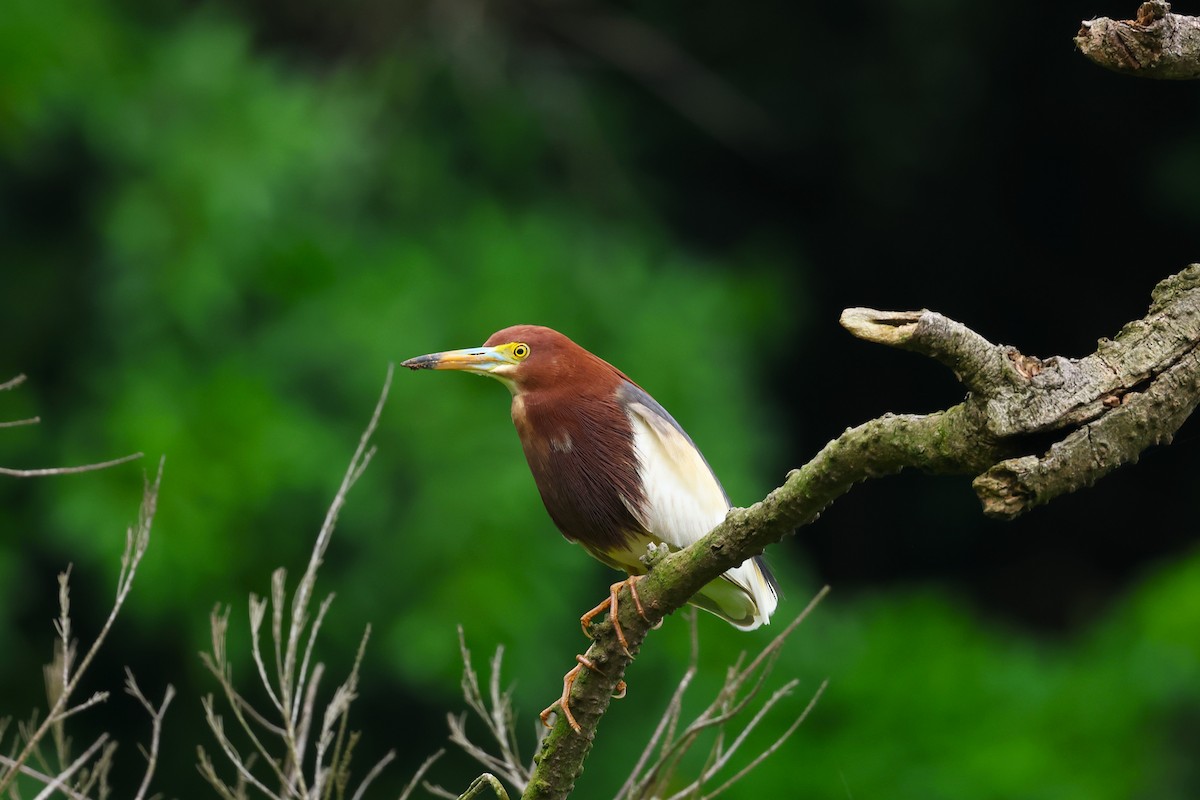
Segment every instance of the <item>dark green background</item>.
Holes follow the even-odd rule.
[[[934,308],[1034,355],[1081,355],[1145,310],[1153,283],[1199,256],[1200,105],[1195,84],[1161,84],[1108,74],[1072,50],[1081,18],[1133,15],[1134,5],[906,0],[817,4],[494,2],[206,3],[7,0],[0,16],[0,380],[25,372],[29,383],[0,397],[0,420],[41,414],[41,426],[0,431],[0,464],[21,467],[68,465],[144,450],[145,463],[84,476],[0,483],[0,715],[23,717],[41,701],[40,664],[50,655],[57,572],[72,562],[76,629],[86,640],[102,623],[145,470],[167,456],[156,533],[128,607],[83,692],[118,688],[127,664],[152,696],[176,684],[156,789],[177,798],[210,795],[193,768],[195,745],[211,746],[198,697],[217,688],[198,662],[213,605],[231,603],[238,678],[250,681],[245,603],[281,564],[297,576],[391,361],[477,342],[517,321],[552,325],[619,366],[667,406],[701,446],[737,505],[755,501],[842,429],[884,412],[930,411],[957,402],[963,390],[936,364],[852,340],[835,323],[843,307]],[[1176,798],[1200,795],[1200,556],[1196,550],[1197,438],[1187,425],[1174,443],[1089,490],[1005,525],[983,519],[966,480],[907,475],[861,486],[769,555],[783,585],[782,622],[827,581],[835,591],[791,642],[777,672],[802,680],[791,714],[826,677],[831,688],[796,737],[729,796],[832,798]],[[561,539],[544,513],[512,432],[502,386],[460,376],[398,373],[377,439],[379,453],[345,509],[318,588],[338,593],[322,638],[331,675],[345,674],[364,624],[373,626],[354,723],[365,731],[358,771],[391,747],[402,754],[378,793],[387,797],[444,737],[444,713],[460,709],[455,625],[462,623],[479,663],[501,642],[526,734],[583,643],[575,619],[601,595],[612,574]],[[606,716],[577,796],[608,797],[619,786],[684,664],[687,631],[670,619],[629,671],[630,695]],[[132,795],[149,721],[121,694],[75,721],[77,742],[108,729],[122,740],[119,792]],[[740,649],[760,647],[770,630],[744,635],[705,616],[698,703]],[[461,791],[476,768],[449,756],[433,779]]]

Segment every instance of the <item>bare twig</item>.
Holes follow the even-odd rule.
[[[168,684],[161,704],[156,708],[141,691],[131,670],[126,667],[126,691],[139,702],[151,717],[152,729],[149,749],[141,749],[147,761],[146,769],[134,800],[144,800],[157,765],[163,720],[167,709],[175,694],[174,687]]]
[[[489,697],[485,700],[477,674],[472,665],[470,652],[466,645],[463,629],[460,625],[458,629],[463,669],[461,684],[463,695],[469,707],[483,723],[501,752],[498,756],[492,754],[485,748],[472,743],[466,733],[466,715],[448,715],[447,720],[450,731],[450,740],[489,770],[500,774],[516,788],[518,792],[524,792],[533,766],[522,763],[517,742],[510,693],[501,691],[500,687],[503,646],[498,647],[490,663]]]
[[[729,670],[724,686],[707,709],[677,734],[684,695],[696,673],[699,659],[699,645],[694,611],[687,615],[691,644],[689,664],[637,763],[617,794],[616,800],[661,797],[661,789],[668,784],[679,761],[705,731],[717,730],[712,754],[696,780],[672,797],[681,798],[697,793],[726,767],[749,735],[775,706],[799,683],[791,680],[773,694],[735,736],[729,748],[724,747],[727,726],[756,697],[787,639],[828,592],[827,586],[816,595],[803,611],[746,665],[737,664]],[[488,694],[485,698],[460,626],[460,647],[463,663],[462,690],[468,706],[483,722],[499,750],[499,755],[471,741],[466,732],[466,715],[449,715],[450,740],[489,770],[473,783],[464,795],[457,795],[440,786],[426,784],[426,789],[441,798],[471,797],[488,787],[501,787],[493,772],[499,774],[522,793],[529,789],[532,768],[521,763],[517,751],[510,695],[500,690],[501,647],[492,660]],[[726,789],[781,746],[808,713],[808,708],[775,742],[722,784],[713,795]]]
[[[676,736],[675,729],[681,712],[683,696],[695,671],[694,666],[698,659],[698,645],[694,640],[691,662],[640,759],[616,796],[616,800],[660,797],[662,789],[670,782],[681,759],[705,731],[716,729],[716,735],[709,758],[693,781],[668,799],[677,800],[696,794],[726,766],[749,735],[784,696],[799,684],[795,678],[773,693],[744,726],[727,748],[724,743],[729,723],[737,717],[757,695],[788,638],[828,593],[830,587],[824,587],[790,623],[743,668],[739,663],[729,670],[725,683],[711,704]],[[744,776],[791,735],[808,713],[807,708],[775,743],[757,756],[709,796],[714,796]],[[647,768],[647,762],[660,737],[664,743],[657,759]],[[818,698],[824,686],[817,693]]]
[[[690,650],[688,664],[655,729],[625,782],[615,795],[615,800],[623,800],[634,796],[634,789],[638,784],[639,778],[661,740],[663,745],[659,758],[665,758],[671,743],[675,740],[675,733],[682,710],[683,698],[698,670],[699,658],[699,640],[696,609],[689,606],[684,615],[689,628]]]
[[[202,652],[201,657],[204,664],[217,679],[225,694],[235,718],[257,753],[274,770],[276,779],[286,785],[287,778],[277,759],[272,756],[267,746],[247,720],[247,714],[257,722],[266,720],[237,691],[232,682],[232,676],[226,653],[226,643],[228,612],[222,614],[215,610],[210,616],[213,646],[212,654]],[[215,712],[211,697],[205,699],[206,718],[212,728],[214,720],[223,726],[222,720]],[[267,722],[267,729],[281,738],[286,738],[286,731],[283,727]],[[220,742],[224,736],[223,727],[220,732],[214,729]],[[238,773],[248,780],[252,777],[243,773],[243,769],[239,768]],[[239,757],[234,766],[246,767]],[[230,751],[222,742],[222,747],[228,756]]]
[[[349,765],[358,735],[348,730],[350,707],[357,696],[359,676],[371,628],[367,626],[348,677],[335,690],[322,711],[318,712],[318,696],[325,667],[315,660],[316,642],[334,596],[325,597],[313,615],[309,615],[319,569],[347,495],[369,463],[375,451],[369,444],[378,423],[391,386],[392,372],[390,365],[377,404],[356,448],[315,541],[306,570],[289,599],[284,568],[273,571],[269,599],[252,595],[248,604],[252,653],[256,675],[270,701],[266,712],[255,709],[235,687],[227,650],[228,609],[216,608],[211,617],[212,649],[201,658],[221,687],[241,736],[250,742],[251,756],[244,756],[233,741],[211,695],[204,699],[205,718],[223,754],[233,767],[238,783],[229,785],[217,773],[216,766],[202,747],[198,751],[198,769],[224,800],[243,800],[248,786],[274,800],[329,800],[346,797],[360,800],[384,768],[396,758],[392,750],[372,765],[354,791],[349,791]],[[421,767],[405,797],[433,762],[432,757]],[[270,644],[263,641],[263,628],[270,610]],[[256,773],[254,755],[266,762]],[[271,666],[263,648],[270,648]],[[269,788],[268,781],[278,782],[278,788]]]
[[[499,800],[509,800],[509,797],[502,785],[494,776],[488,773],[484,773],[475,779],[464,793],[460,796],[458,796],[458,800],[472,800],[483,793],[487,789],[491,789],[492,791]]]
[[[232,787],[224,783],[216,773],[215,767],[207,753],[202,747],[197,747],[197,769],[223,800],[246,800],[247,796],[246,789],[246,783],[240,775],[236,785]]]
[[[442,749],[439,749],[425,760],[416,771],[400,795],[398,800],[407,800],[415,789],[417,785],[432,766],[446,752]],[[360,800],[358,794],[351,800]]]
[[[108,741],[108,734],[101,734],[93,744],[86,749],[81,755],[64,770],[54,777],[35,798],[35,800],[44,800],[52,795],[56,791],[61,790],[67,780],[77,771],[91,760],[93,755]]]
[[[350,744],[346,744],[346,727],[350,705],[357,696],[358,677],[370,632],[370,626],[368,625],[361,640],[351,671],[345,682],[337,688],[325,711],[316,750],[316,764],[320,765],[325,763],[325,755],[334,744],[335,725],[338,729],[337,742],[330,763],[336,765],[341,763],[343,756]],[[328,773],[317,772],[314,782],[314,794],[320,796]]]
[[[806,719],[828,686],[828,680],[824,680],[820,685],[803,711],[784,732],[768,747],[761,752],[750,762],[713,791],[705,795],[705,800],[715,797],[744,777],[764,760],[779,749],[782,745]]]
[[[7,391],[15,388],[25,382],[27,378],[27,376],[23,374],[18,374],[18,375],[0,384],[0,391]]]
[[[109,614],[92,644],[76,666],[75,661],[75,643],[71,635],[69,583],[69,568],[60,575],[60,614],[55,626],[58,634],[55,660],[46,678],[50,710],[35,730],[25,732],[23,749],[11,760],[10,768],[0,774],[0,797],[6,791],[22,767],[37,750],[44,737],[53,730],[60,758],[65,755],[66,747],[61,726],[66,718],[106,699],[107,693],[95,693],[87,700],[74,706],[70,705],[72,694],[106,639],[132,587],[137,569],[147,549],[165,460],[160,459],[158,470],[153,482],[146,482],[137,524],[127,528],[125,549],[122,555],[115,600]]]
[[[219,745],[234,768],[239,778],[258,789],[263,795],[272,800],[282,800],[282,796],[269,788],[256,777],[250,767],[250,759],[243,757],[225,733],[223,719],[216,714],[213,697],[209,695],[202,700],[206,720]],[[217,778],[210,759],[200,750],[201,760],[199,765],[202,773],[215,786],[227,786]],[[278,775],[282,774],[274,760],[268,758]]]
[[[0,756],[0,766],[19,770],[19,772],[44,784],[48,784],[54,781],[56,777],[34,769],[26,765],[17,766],[14,760],[5,756]],[[90,800],[86,795],[79,792],[68,785],[59,785],[59,790],[72,800]]]
[[[0,475],[22,478],[54,476],[84,473],[108,468],[142,458],[144,453],[138,452],[123,457],[107,461],[77,466],[34,469],[16,469],[4,467],[0,467]]]
[[[0,467],[0,475],[21,478],[41,477],[76,474],[104,469],[122,464],[141,458],[143,454],[139,452],[116,459],[71,467],[64,467],[29,469],[20,469],[4,467]],[[29,418],[9,421],[0,421],[0,429],[38,424],[42,420],[37,416]],[[15,388],[25,382],[27,376],[20,374],[0,384],[0,391],[7,391]]]

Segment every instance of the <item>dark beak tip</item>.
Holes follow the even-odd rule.
[[[414,371],[430,368],[435,362],[424,355],[419,357],[411,358],[401,362],[401,366]]]

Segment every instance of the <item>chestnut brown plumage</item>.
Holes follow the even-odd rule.
[[[567,539],[578,543],[600,561],[631,574],[630,589],[638,604],[634,578],[646,572],[641,559],[650,544],[665,544],[676,550],[695,542],[723,519],[731,503],[713,472],[686,432],[657,401],[619,370],[551,328],[519,324],[496,332],[480,347],[429,354],[402,362],[408,368],[461,370],[497,378],[512,392],[512,417],[533,477],[551,519]],[[767,622],[777,603],[776,585],[761,558],[752,558],[702,588],[690,602],[748,631]],[[590,618],[615,602],[618,584],[613,584],[609,600],[583,617],[585,632]],[[563,709],[575,728],[566,705],[564,688]]]

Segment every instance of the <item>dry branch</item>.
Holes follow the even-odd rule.
[[[318,573],[348,495],[376,453],[371,440],[379,422],[391,384],[394,369],[389,365],[384,384],[372,415],[360,439],[314,543],[306,570],[289,599],[283,567],[272,574],[270,599],[250,596],[249,609],[252,656],[261,686],[269,703],[264,712],[257,709],[235,685],[227,647],[229,610],[218,607],[211,615],[212,650],[201,654],[202,661],[220,685],[236,725],[228,727],[249,745],[239,750],[211,694],[202,699],[206,722],[234,772],[232,782],[218,774],[216,763],[203,747],[198,748],[198,769],[219,796],[227,800],[243,800],[251,787],[262,796],[279,800],[326,800],[348,796],[351,760],[359,735],[348,728],[349,711],[357,696],[359,676],[370,631],[367,625],[347,678],[333,692],[322,713],[316,703],[325,667],[314,661],[316,641],[333,596],[329,596],[311,613]],[[360,800],[383,769],[395,759],[396,751],[390,751],[372,765],[349,799]],[[399,798],[405,800],[441,752],[436,753],[422,765]],[[262,629],[269,610],[273,665],[264,654]]]
[[[460,652],[464,667],[461,685],[464,698],[470,708],[481,721],[499,752],[495,756],[486,748],[471,741],[466,732],[467,714],[448,715],[447,720],[450,731],[450,740],[487,769],[489,773],[497,773],[506,780],[519,792],[524,792],[533,768],[520,757],[510,692],[502,691],[500,683],[503,654],[503,647],[498,647],[491,661],[487,697],[483,692],[478,675],[473,667],[461,624],[458,629]],[[455,798],[459,796],[442,789],[443,795]]]
[[[760,692],[779,657],[784,643],[829,591],[827,585],[810,602],[772,641],[743,667],[745,652],[727,672],[725,682],[713,701],[690,724],[679,726],[684,696],[699,666],[699,647],[695,609],[689,609],[686,614],[691,634],[691,654],[688,667],[639,760],[615,800],[635,800],[665,797],[670,800],[699,797],[715,797],[744,777],[780,747],[804,721],[826,687],[826,682],[821,684],[805,708],[771,744],[759,752],[715,789],[706,788],[729,764],[748,737],[779,701],[799,685],[799,679],[792,678],[774,692],[735,734],[734,724]],[[683,757],[706,734],[715,734],[711,752],[699,774],[684,787],[667,796],[666,792],[677,782],[677,769]],[[659,756],[650,760],[656,748]]]
[[[118,458],[101,462],[69,467],[23,469],[4,467],[0,466],[0,475],[21,478],[54,476],[83,473],[104,469],[126,463],[143,457],[143,453],[139,452]],[[23,419],[0,421],[0,428],[8,428],[39,424],[40,416]],[[20,374],[0,384],[0,391],[11,390],[26,382],[26,375]]]
[[[621,602],[621,623],[634,656],[654,622],[680,608],[705,584],[795,530],[814,521],[822,510],[858,482],[912,468],[930,472],[970,475],[986,514],[1008,519],[1070,491],[1089,486],[1116,467],[1135,460],[1150,445],[1168,442],[1200,400],[1200,264],[1194,264],[1156,286],[1148,315],[1125,326],[1112,340],[1101,339],[1096,352],[1081,359],[1029,357],[1012,347],[993,344],[975,332],[934,312],[884,312],[854,308],[843,313],[842,324],[859,338],[920,353],[949,366],[969,391],[964,401],[946,410],[924,415],[885,415],[844,432],[760,502],[747,509],[733,509],[723,523],[690,548],[650,560],[653,568],[637,589],[648,619],[642,619],[632,602]],[[632,657],[623,652],[607,620],[593,629],[596,639],[585,654],[600,670],[583,672],[574,685],[569,702],[583,733],[576,734],[561,716],[544,743],[523,798],[567,798],[581,772],[600,720]]]
[[[22,469],[0,467],[0,475],[23,478],[56,476],[81,473],[101,470],[142,458],[144,453],[139,452],[107,461],[69,467]],[[8,428],[16,424],[32,424],[37,421],[34,417],[32,420],[22,420],[7,424]]]
[[[21,797],[15,781],[19,773],[46,784],[36,798],[49,797],[57,792],[75,800],[86,800],[94,789],[103,797],[108,793],[107,781],[116,744],[104,733],[77,758],[70,760],[70,738],[65,731],[65,721],[73,715],[104,702],[109,692],[96,692],[85,700],[74,702],[74,692],[103,645],[130,593],[138,567],[148,547],[165,462],[161,459],[154,482],[146,481],[137,523],[126,530],[126,538],[113,606],[94,641],[79,660],[70,613],[69,567],[58,576],[60,616],[54,622],[57,635],[52,662],[43,668],[49,708],[39,724],[36,713],[28,724],[20,724],[10,756],[0,756],[0,797]],[[152,716],[152,732],[147,765],[136,800],[143,800],[155,770],[163,717],[174,691],[169,686],[161,705],[156,710],[137,688],[131,673],[127,669],[128,688]],[[45,739],[53,741],[58,767],[52,769],[42,751]],[[19,384],[20,379],[0,385],[0,391]],[[0,741],[5,731],[7,721],[0,718]],[[41,770],[30,768],[29,761],[39,763]]]
[[[1118,20],[1100,18],[1084,21],[1075,39],[1075,44],[1084,55],[1097,64],[1120,73],[1159,79],[1200,79],[1200,18],[1171,13],[1169,3],[1164,0],[1151,0],[1140,5],[1134,20]]]

